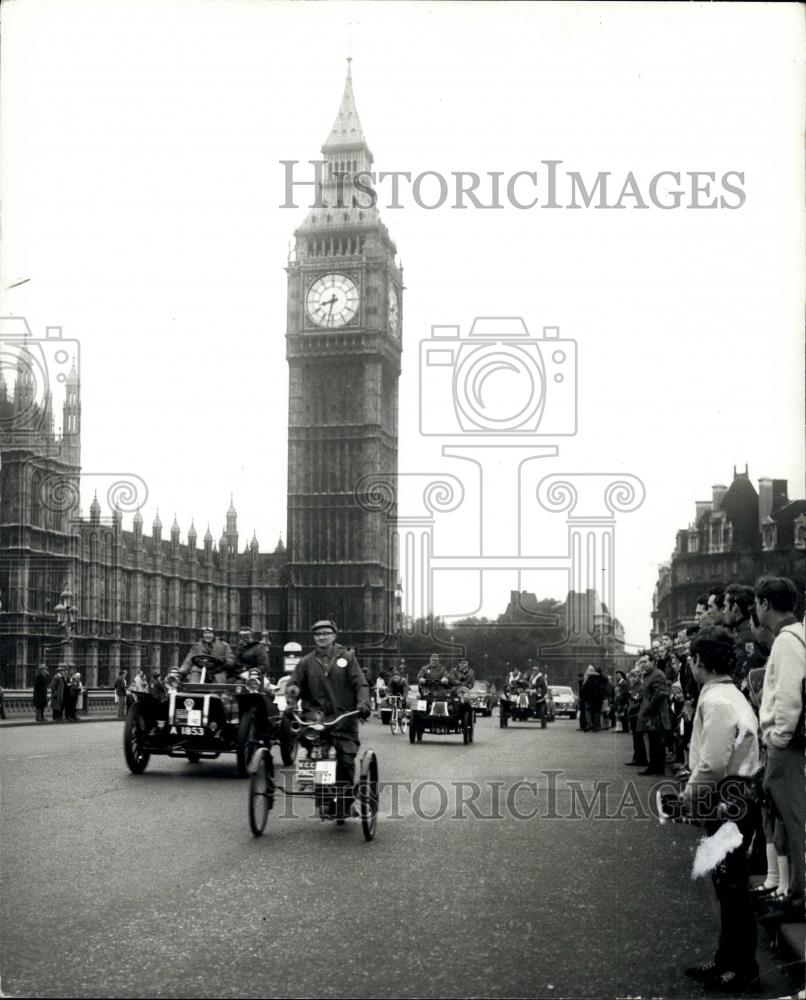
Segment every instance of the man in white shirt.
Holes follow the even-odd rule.
[[[689,755],[691,773],[683,793],[684,801],[692,815],[702,820],[710,837],[731,820],[741,835],[741,842],[725,853],[712,869],[712,878],[720,910],[720,935],[714,960],[706,965],[685,969],[686,975],[703,983],[708,990],[736,995],[758,986],[758,966],[755,959],[757,940],[756,923],[749,889],[747,852],[756,825],[758,808],[752,779],[759,767],[758,728],[754,712],[731,678],[734,662],[734,640],[726,628],[704,625],[691,642],[689,663],[700,690],[693,726]]]
[[[806,640],[803,623],[796,620],[797,591],[793,582],[787,578],[767,576],[759,580],[756,586],[755,608],[760,624],[770,629],[775,637],[766,667],[759,718],[762,739],[769,751],[763,785],[781,815],[789,842],[790,862],[790,894],[779,903],[773,905],[762,920],[804,919],[804,827],[806,823],[806,781],[804,777],[803,703],[806,680]]]

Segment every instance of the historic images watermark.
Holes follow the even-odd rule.
[[[282,160],[284,198],[280,208],[299,208],[296,198],[306,198],[309,209],[402,209],[410,205],[422,209],[530,210],[535,209],[660,209],[739,209],[746,203],[745,172],[740,170],[696,170],[662,169],[646,176],[629,171],[620,174],[612,171],[583,172],[564,169],[562,160],[541,160],[539,169],[525,169],[512,172],[460,170],[444,174],[438,171],[373,171],[350,169],[341,169],[326,160],[309,160],[307,169],[296,160]]]
[[[640,821],[665,822],[669,819],[660,809],[659,803],[671,796],[676,797],[681,786],[674,780],[662,780],[650,785],[608,780],[581,781],[564,776],[564,771],[544,769],[532,776],[510,781],[491,779],[480,781],[463,779],[450,781],[422,778],[417,780],[381,782],[378,815],[385,821],[403,821],[412,817],[422,821],[513,821],[517,822],[552,821]],[[734,821],[741,818],[746,805],[738,789],[733,797],[724,791],[718,802],[704,798],[688,821],[697,825],[714,816],[716,808],[722,808],[721,816]],[[290,819],[315,815],[313,799],[290,795],[274,794],[274,818]],[[359,789],[357,810],[361,808]]]

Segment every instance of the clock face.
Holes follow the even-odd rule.
[[[359,292],[356,283],[348,276],[337,273],[324,275],[313,282],[308,291],[306,303],[309,316],[316,325],[328,328],[342,327],[353,319],[358,311],[359,301]]]
[[[399,302],[398,295],[394,285],[390,285],[388,295],[388,321],[390,330],[393,334],[398,335],[400,325]]]

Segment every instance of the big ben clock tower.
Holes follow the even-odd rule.
[[[397,515],[394,500],[380,510],[361,498],[370,482],[387,480],[393,487],[397,470],[398,406],[402,319],[402,273],[396,261],[396,248],[366,190],[352,184],[355,176],[372,170],[373,159],[358,119],[348,62],[348,74],[336,120],[322,148],[324,164],[315,205],[295,234],[295,251],[288,267],[287,354],[289,366],[288,510],[288,637],[308,644],[314,620],[332,617],[344,635],[360,652],[363,664],[377,670],[396,644],[397,551],[390,527]]]

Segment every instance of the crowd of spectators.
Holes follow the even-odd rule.
[[[752,587],[746,584],[715,585],[698,597],[692,624],[675,634],[659,635],[641,655],[627,677],[605,689],[605,698],[613,697],[616,717],[632,735],[633,755],[627,766],[641,767],[640,775],[666,775],[669,768],[682,788],[669,817],[702,824],[710,836],[723,835],[726,824],[735,819],[736,842],[711,871],[721,913],[721,931],[714,961],[685,971],[715,990],[730,992],[749,988],[757,982],[758,967],[755,961],[757,921],[773,927],[785,921],[804,920],[804,830],[806,826],[806,780],[804,776],[806,671],[806,638],[803,621],[797,620],[798,592],[792,580],[767,575]],[[750,888],[749,872],[766,873],[762,883]]]

